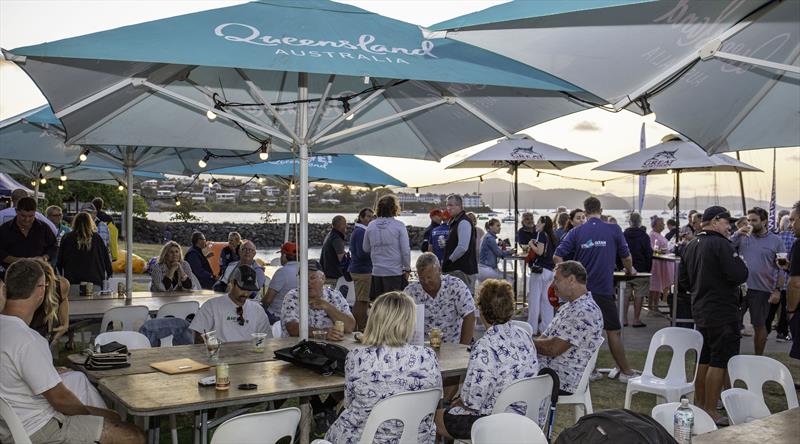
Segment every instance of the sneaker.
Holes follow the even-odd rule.
[[[604,376],[596,370],[593,370],[589,377],[589,380],[592,382],[596,381],[602,378]]]
[[[783,343],[788,342],[791,340],[789,336],[790,335],[782,335],[778,334],[776,338],[776,342]]]
[[[719,427],[728,427],[730,424],[729,418],[724,416],[722,416],[715,420],[715,424]]]
[[[636,377],[641,376],[641,372],[636,370],[632,370],[632,374],[628,375],[621,372],[620,373],[618,378],[619,382],[627,384],[629,380]]]

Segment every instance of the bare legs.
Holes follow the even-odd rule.
[[[627,375],[631,375],[632,371],[629,365],[626,357],[624,347],[619,330],[606,330],[606,334],[608,339],[609,347],[613,357],[617,365],[621,372]]]
[[[725,379],[725,368],[710,367],[706,364],[700,364],[698,367],[697,378],[695,382],[695,405],[703,408],[715,421],[721,417],[716,408]]]

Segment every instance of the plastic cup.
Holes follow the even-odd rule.
[[[325,340],[327,337],[327,331],[325,330],[312,330],[311,334],[313,339],[318,341]]]
[[[209,331],[201,335],[206,345],[208,356],[210,361],[215,362],[219,359],[220,342],[216,335],[216,331]]]
[[[265,341],[267,337],[267,333],[251,333],[253,349],[254,352],[263,353],[265,350]]]

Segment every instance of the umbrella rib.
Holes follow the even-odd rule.
[[[454,98],[455,102],[460,106],[491,127],[503,135],[508,138],[512,138],[513,134],[504,128],[493,120],[487,116],[482,112],[461,98]]]
[[[313,133],[321,120],[325,106],[327,105],[327,100],[330,94],[336,76],[332,74],[329,77],[322,95],[320,98],[319,104],[313,116],[310,124],[308,128],[307,135]],[[305,141],[308,143],[308,140]]]
[[[246,74],[242,69],[236,67],[236,71],[248,87],[251,97],[262,103],[262,105],[267,111],[280,125],[289,135],[295,143],[301,143],[300,139],[292,128],[283,120],[275,109],[261,94],[254,83]]]
[[[127,78],[96,93],[74,104],[69,106],[58,112],[54,113],[55,117],[60,119],[101,99],[127,86],[131,85],[134,81],[130,78]]]
[[[264,121],[243,112],[237,107],[228,108],[228,112],[237,116],[244,119],[250,119],[251,122],[255,124],[269,124],[269,122]],[[193,80],[187,78],[185,81],[191,85],[197,90],[213,100],[214,91],[213,91],[208,87],[197,83]]]
[[[433,155],[433,156],[436,161],[440,161],[443,157],[432,145],[417,127],[411,123],[413,122],[407,122],[409,128],[426,147],[429,153]],[[395,103],[390,99],[391,93],[387,93],[387,98],[386,102],[397,112],[400,111]],[[433,88],[436,87],[433,85],[429,85]]]
[[[311,138],[309,146],[320,142],[322,137],[333,129],[346,119],[347,115],[343,114],[330,123]],[[376,90],[365,99],[361,101],[351,109],[349,115],[354,115],[368,104],[380,96],[386,91],[385,86]]]

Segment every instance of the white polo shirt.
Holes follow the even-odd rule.
[[[266,333],[268,337],[272,337],[269,320],[264,310],[260,304],[248,298],[243,306],[244,325],[239,325],[238,321],[237,306],[228,295],[224,295],[210,299],[203,304],[193,320],[189,328],[194,331],[201,334],[205,331],[216,330],[216,336],[223,342],[250,341],[252,333]]]

